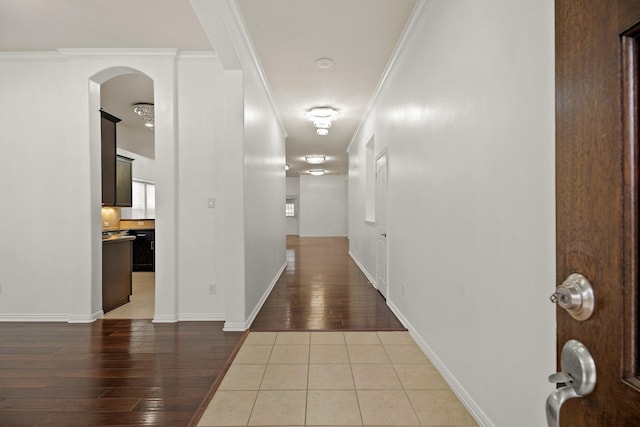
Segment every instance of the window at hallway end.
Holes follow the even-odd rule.
[[[295,203],[295,199],[286,199],[285,209],[285,213],[286,217],[294,217],[296,216]]]

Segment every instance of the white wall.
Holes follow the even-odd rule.
[[[81,50],[39,54],[0,54],[0,107],[4,136],[0,145],[3,166],[0,170],[0,193],[3,198],[0,255],[0,320],[38,320],[91,321],[100,315],[101,283],[99,105],[99,86],[96,82],[118,72],[136,70],[146,72],[154,81],[154,96],[156,103],[156,146],[157,222],[156,321],[174,321],[180,319],[219,319],[225,315],[225,297],[224,280],[217,284],[217,295],[208,294],[208,284],[215,279],[217,256],[224,248],[214,248],[213,212],[207,208],[207,198],[215,193],[216,156],[212,147],[218,139],[216,129],[222,128],[224,78],[219,62],[209,55],[176,56],[173,50],[142,52]],[[176,99],[180,100],[179,132],[174,130]],[[33,117],[39,117],[36,126]]]
[[[321,176],[301,175],[300,180],[300,192],[299,225],[300,236],[314,236],[318,237],[337,236],[347,236],[347,177],[342,175],[329,175]]]
[[[296,216],[292,217],[286,217],[286,235],[299,235],[299,207],[300,179],[299,177],[286,177],[286,199],[295,199],[296,207]]]
[[[285,219],[283,206],[285,198],[285,133],[271,99],[269,89],[236,2],[200,0],[192,0],[191,4],[217,52],[224,70],[225,82],[225,132],[224,145],[220,147],[224,162],[218,170],[225,171],[224,179],[225,227],[222,231],[230,261],[224,265],[227,288],[225,330],[244,330],[249,326],[286,265]]]
[[[79,211],[70,208],[85,199],[83,183],[79,181],[87,150],[78,149],[78,141],[71,140],[65,121],[73,112],[66,83],[68,64],[56,54],[28,57],[5,55],[0,56],[0,124],[4,134],[0,140],[0,195],[2,202],[0,226],[0,281],[1,285],[0,313],[4,319],[54,319],[67,320],[71,312],[70,295],[73,283],[83,280],[90,282],[91,276],[77,264],[91,265],[91,257],[86,243],[82,244],[73,232]]]
[[[375,134],[375,153],[387,147],[389,156],[388,231],[388,301],[483,425],[537,427],[545,424],[544,401],[552,389],[546,379],[555,368],[555,310],[547,299],[555,284],[554,177],[554,6],[552,0],[493,0],[476,2],[428,1],[414,26],[369,115],[350,147],[350,253],[375,278],[375,225],[364,222],[364,176],[365,144]],[[518,378],[513,385],[506,378]]]
[[[244,73],[245,115],[244,142],[245,155],[244,176],[245,233],[246,293],[246,312],[250,321],[255,316],[263,301],[286,265],[285,217],[283,213],[285,196],[285,137],[274,114],[268,97],[257,74],[248,66]]]
[[[223,138],[224,96],[224,72],[218,58],[209,54],[181,54],[177,67],[178,86],[180,90],[178,100],[179,180],[179,265],[179,319],[225,320],[225,283],[216,270],[216,242],[220,237],[215,221],[221,207],[208,208],[208,198],[218,196],[218,187],[225,184],[215,179],[219,154],[216,150],[216,145]],[[210,294],[208,287],[215,284],[216,294]]]

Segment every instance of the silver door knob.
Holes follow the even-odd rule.
[[[550,297],[551,301],[563,308],[574,318],[581,321],[589,319],[593,313],[595,306],[595,298],[593,289],[587,278],[577,272],[569,276],[556,290]]]
[[[569,399],[586,396],[592,392],[595,387],[596,381],[596,372],[595,363],[590,353],[582,343],[576,340],[569,340],[563,347],[561,358],[561,372],[553,374],[549,377],[549,382],[565,384],[550,394],[546,402],[546,416],[549,427],[559,427],[559,418],[561,406]]]

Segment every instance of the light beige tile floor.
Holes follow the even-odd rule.
[[[199,422],[199,427],[240,426],[408,426],[414,425],[471,427],[477,424],[407,332],[251,332],[248,336]]]
[[[155,301],[155,272],[132,272],[132,293],[130,302],[106,313],[104,319],[152,319],[154,315]]]

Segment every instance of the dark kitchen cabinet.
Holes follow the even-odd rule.
[[[122,207],[132,207],[132,163],[133,159],[118,155],[116,158],[116,177],[115,206]]]
[[[122,156],[116,155],[117,139],[117,135],[116,124],[122,120],[102,110],[101,111],[101,158],[102,180],[102,205],[107,206],[128,207],[132,206],[132,159]]]
[[[111,241],[103,241],[102,262],[102,306],[105,313],[120,306],[129,302],[132,291],[132,240],[128,238]]]
[[[133,241],[133,271],[155,271],[155,229],[136,229],[134,230],[130,229],[128,234],[137,238]]]

